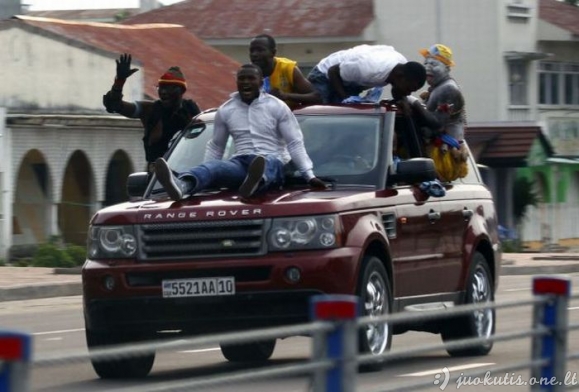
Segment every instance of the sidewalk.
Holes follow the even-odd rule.
[[[21,267],[0,267],[0,301],[11,301],[77,295],[82,295],[80,269],[64,269]],[[579,253],[504,253],[503,258],[501,275],[565,274],[579,272]]]

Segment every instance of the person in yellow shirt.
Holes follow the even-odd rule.
[[[251,62],[261,68],[264,78],[264,90],[268,93],[286,102],[290,108],[294,109],[300,106],[318,104],[322,103],[321,97],[302,73],[298,66],[296,61],[282,57],[276,56],[276,43],[274,38],[266,34],[256,35],[250,42],[249,49],[249,54]]]

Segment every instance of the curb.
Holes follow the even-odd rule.
[[[46,298],[66,296],[82,295],[82,283],[78,282],[71,282],[69,283],[63,283],[44,285],[33,285],[4,288],[0,288],[0,302],[7,301],[11,301],[37,299]]]
[[[553,265],[550,266],[546,265],[538,266],[525,266],[507,265],[503,265],[501,269],[501,276],[518,275],[529,275],[552,274],[564,274],[575,273],[579,272],[579,263],[575,264]]]

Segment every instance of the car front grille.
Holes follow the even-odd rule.
[[[237,220],[190,222],[160,223],[139,225],[140,250],[139,259],[147,261],[152,260],[170,260],[223,257],[240,257],[260,255],[265,253],[265,234],[267,230],[267,224],[265,220]]]

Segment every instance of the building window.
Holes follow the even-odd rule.
[[[564,104],[569,105],[579,105],[579,64],[567,64],[564,68]]]
[[[539,104],[548,105],[579,105],[579,64],[567,63],[541,62],[539,65]]]
[[[527,5],[523,4],[519,1],[515,1],[507,5],[507,15],[508,19],[523,20],[525,21],[531,19],[531,7]]]
[[[527,105],[527,62],[519,60],[513,60],[509,62],[509,75],[510,83],[509,81],[510,103],[512,105]]]

